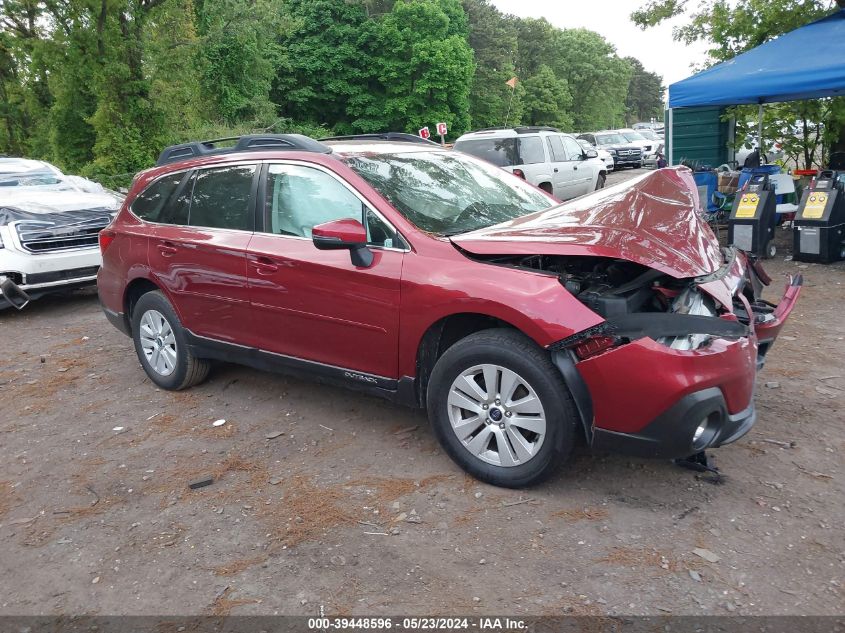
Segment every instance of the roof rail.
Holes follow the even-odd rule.
[[[290,150],[320,153],[331,153],[331,148],[309,137],[299,134],[255,134],[236,137],[231,137],[202,141],[195,141],[167,147],[160,154],[156,164],[158,166],[193,158],[205,156],[254,151],[281,150]],[[216,144],[227,141],[237,141],[234,146],[219,148]]]
[[[534,132],[545,131],[560,133],[560,130],[557,128],[549,126],[518,126],[513,129],[519,134]]]
[[[408,142],[413,143],[439,145],[439,144],[427,139],[412,134],[399,132],[382,132],[380,133],[366,133],[328,137],[319,139],[321,141],[367,140],[381,140],[399,142]]]
[[[542,131],[556,132],[558,133],[561,131],[557,128],[548,126],[523,126],[503,127],[493,127],[476,130],[471,133],[500,131],[505,130],[514,130],[517,134],[521,134]]]

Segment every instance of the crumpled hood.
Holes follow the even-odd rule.
[[[725,263],[716,236],[701,217],[698,192],[690,170],[684,167],[659,170],[554,207],[501,224],[452,237],[451,241],[469,253],[484,255],[584,255],[620,258],[656,269],[676,278],[697,277],[714,273]]]
[[[51,214],[92,209],[115,211],[120,207],[121,201],[120,197],[107,192],[97,193],[68,190],[56,190],[34,191],[30,186],[18,191],[13,187],[0,189],[0,207],[13,208],[31,214]]]

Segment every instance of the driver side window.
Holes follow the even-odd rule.
[[[266,218],[265,229],[272,234],[311,238],[313,227],[326,222],[342,219],[356,219],[367,228],[368,244],[389,247],[397,245],[395,233],[358,198],[337,179],[318,169],[296,165],[270,165],[266,184]]]

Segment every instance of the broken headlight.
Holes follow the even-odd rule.
[[[718,317],[713,300],[704,295],[695,288],[688,288],[680,294],[673,302],[670,309],[672,313],[700,316]],[[659,338],[657,342],[673,349],[681,351],[695,350],[707,344],[712,337],[707,334],[690,334],[692,335],[665,337]]]

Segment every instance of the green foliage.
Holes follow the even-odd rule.
[[[499,11],[486,0],[464,0],[463,6],[468,18],[470,30],[468,40],[474,52],[476,67],[470,91],[470,107],[473,129],[496,127],[503,125],[510,105],[510,121],[522,121],[521,101],[506,84],[516,74],[514,54],[518,47],[518,35],[515,21],[504,18]]]
[[[473,54],[464,36],[458,32],[465,22],[455,20],[454,13],[461,7],[453,0],[399,0],[390,12],[380,21],[377,36],[381,55],[375,59],[376,76],[381,96],[380,108],[383,113],[383,122],[386,129],[412,131],[443,120],[456,135],[466,131],[470,127],[469,104],[470,82],[474,72]]]
[[[566,81],[557,78],[549,66],[541,65],[535,74],[523,83],[523,123],[530,125],[549,125],[568,130],[572,125],[570,110],[573,100]]]
[[[659,75],[646,71],[638,59],[631,57],[625,58],[632,70],[632,75],[629,83],[626,104],[627,121],[629,125],[641,121],[649,122],[651,118],[662,119],[664,107],[663,98],[665,87],[662,83],[662,79]]]
[[[555,34],[551,66],[559,78],[566,80],[573,97],[572,111],[574,129],[583,131],[622,126],[624,122],[625,102],[631,71],[629,64],[617,56],[614,47],[597,33],[584,29],[566,29]]]
[[[631,68],[601,36],[584,30],[560,30],[546,21],[505,16],[487,0],[1,0],[0,5],[0,152],[49,159],[65,169],[96,177],[109,186],[124,186],[133,172],[150,165],[164,145],[201,138],[223,137],[258,131],[299,132],[315,137],[359,132],[410,131],[445,120],[453,137],[474,128],[521,123],[555,125],[566,129],[622,124]],[[505,83],[516,75],[520,81],[514,90]]]
[[[281,53],[275,41],[275,32],[279,25],[279,17],[282,7],[278,0],[204,0],[198,7],[199,32],[202,38],[200,54],[202,96],[212,105],[212,114],[229,124],[246,119],[260,119],[272,116],[274,109],[268,97]]]

